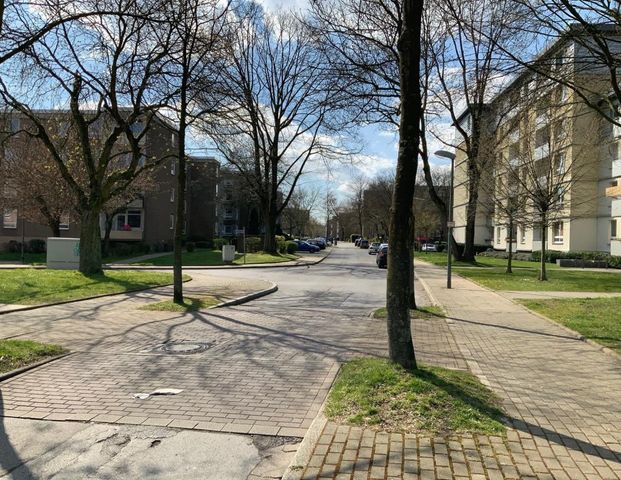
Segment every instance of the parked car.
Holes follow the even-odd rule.
[[[369,247],[369,241],[365,239],[361,239],[359,243],[359,248],[364,249],[370,248]]]
[[[381,247],[378,251],[376,258],[376,263],[379,269],[380,268],[387,268],[387,262],[388,246],[386,245]]]
[[[354,244],[357,248],[358,247],[361,240],[362,240],[359,236],[359,238],[356,238],[354,242]]]
[[[438,250],[437,245],[432,243],[427,243],[422,245],[422,251],[429,252],[437,252]]]
[[[300,240],[296,241],[296,242],[298,246],[297,250],[300,251],[305,251],[311,253],[315,253],[320,251],[320,248],[305,241],[298,241]]]
[[[376,254],[377,254],[379,248],[381,244],[379,243],[381,242],[374,242],[370,244],[368,253],[371,255]]]
[[[321,248],[319,249],[324,249],[327,247],[327,243],[325,239],[321,237],[318,237],[313,239],[315,243],[313,243]]]

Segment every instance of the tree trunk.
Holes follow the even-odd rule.
[[[511,274],[512,272],[512,247],[513,229],[514,227],[513,220],[510,220],[509,223],[508,234],[509,232],[509,240],[508,259],[507,264],[506,273]]]
[[[81,213],[80,222],[80,235],[79,258],[79,271],[86,275],[97,274],[102,272],[101,239],[99,217],[99,211],[92,209],[86,209]]]
[[[110,254],[110,242],[111,232],[113,224],[114,214],[105,214],[105,225],[103,245],[103,256],[107,258]]]
[[[540,224],[541,232],[541,251],[540,266],[540,270],[538,278],[541,281],[547,281],[546,260],[547,228],[546,230],[547,222],[547,216],[545,213],[541,215],[541,226]]]
[[[414,262],[415,250],[414,246],[415,232],[415,218],[413,215],[411,224],[410,241],[410,283],[409,306],[410,309],[416,309],[415,286],[415,271]]]
[[[276,224],[277,214],[275,202],[268,201],[263,204],[263,220],[265,232],[264,233],[264,242],[263,249],[266,253],[277,254],[277,244],[275,236],[276,234]]]
[[[178,304],[183,304],[182,258],[183,236],[185,221],[185,194],[186,172],[186,159],[184,154],[180,148],[179,153],[177,175],[178,175],[176,197],[177,202],[176,207],[176,217],[173,246],[174,252],[173,280],[174,288],[173,301]],[[181,137],[179,142],[181,145]]]
[[[465,241],[462,256],[462,260],[467,261],[474,261],[475,257],[475,248],[474,250],[475,237],[476,217],[478,198],[478,182],[472,182],[471,180],[469,187],[469,199],[467,204],[465,236]]]
[[[53,220],[49,220],[48,223],[48,227],[49,225],[51,232],[52,230],[52,236],[57,238],[61,236],[60,229],[60,222],[57,218]]]
[[[412,208],[420,139],[420,127],[419,120],[421,113],[420,76],[420,35],[423,0],[403,0],[403,25],[398,44],[401,94],[401,112],[399,130],[399,146],[396,173],[390,215],[388,268],[387,277],[387,324],[390,359],[408,369],[417,368],[411,332],[411,322],[409,312],[411,284],[411,238],[413,213]]]

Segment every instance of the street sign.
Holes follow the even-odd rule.
[[[453,228],[455,227],[455,223],[454,221],[450,221],[448,222],[447,223],[447,228]]]

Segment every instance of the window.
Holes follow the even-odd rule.
[[[225,208],[224,217],[224,219],[231,220],[229,219],[233,219],[234,213],[232,208]]]
[[[564,174],[565,173],[566,155],[565,153],[559,153],[556,160],[556,173],[560,176]]]
[[[176,161],[174,158],[172,161],[171,159],[170,170],[171,175],[175,175],[176,173]]]
[[[21,128],[21,119],[16,117],[12,117],[9,122],[9,129],[11,133],[17,133]]]
[[[612,219],[610,223],[611,231],[611,235],[610,233],[611,238],[617,238],[617,221],[616,219]]]
[[[501,227],[496,227],[496,243],[499,244],[501,243]]]
[[[174,203],[175,199],[175,190],[173,187],[170,191],[170,202],[173,203]]]
[[[127,231],[138,230],[142,229],[142,210],[132,209],[128,209],[127,211],[120,213],[116,215],[116,221],[113,225],[113,228],[117,231]]]
[[[171,136],[171,143],[174,147],[176,143],[176,133],[172,133]]]
[[[10,209],[12,210],[7,210],[4,212],[3,219],[3,227],[6,229],[16,229],[17,227],[17,209]]]
[[[568,85],[561,85],[560,90],[560,100],[562,101],[566,101],[569,97],[569,88],[566,86]]]
[[[169,217],[169,228],[170,230],[174,230],[175,224],[175,216],[174,214],[170,214]]]
[[[59,230],[69,230],[70,218],[68,214],[62,214],[60,218]]]
[[[232,234],[232,232],[233,230],[231,225],[225,225],[224,228],[224,233],[227,234]]]
[[[522,244],[526,243],[526,228],[525,226],[521,226],[519,227],[520,233],[520,243]]]
[[[564,225],[562,221],[558,221],[560,222],[555,222],[552,226],[552,236],[553,244],[562,244],[564,240],[563,237],[564,229]]]

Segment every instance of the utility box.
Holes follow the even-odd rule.
[[[73,269],[77,270],[79,268],[80,246],[80,238],[65,238],[49,237],[47,240],[47,269]]]
[[[223,245],[222,248],[222,259],[224,263],[231,263],[234,261],[235,257],[235,246],[233,245]]]

